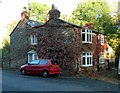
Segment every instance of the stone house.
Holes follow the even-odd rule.
[[[44,23],[39,23],[35,21],[29,20],[29,16],[27,12],[25,10],[21,15],[22,19],[20,21],[13,31],[10,36],[10,41],[11,63],[11,67],[13,68],[17,68],[23,64],[32,60],[43,58],[41,59],[51,59],[57,61],[60,65],[62,69],[69,70],[71,71],[74,70],[80,71],[87,68],[92,68],[92,70],[99,70],[100,67],[104,67],[106,64],[104,57],[104,53],[107,49],[108,42],[107,41],[107,37],[102,33],[100,31],[94,30],[94,24],[90,23],[83,27],[71,23],[63,20],[59,19],[60,15],[60,11],[56,9],[55,9],[53,5],[52,8],[49,12],[49,20],[43,24]]]
[[[29,18],[29,14],[25,11],[24,10],[21,14],[21,19],[16,26],[10,35],[10,55],[11,59],[10,62],[10,67],[13,68],[19,68],[19,66],[25,63],[25,61],[26,63],[28,59],[27,57],[28,51],[32,50],[31,49],[30,37],[29,39],[29,37],[31,32],[39,26],[43,25],[42,24],[42,23],[27,19]]]

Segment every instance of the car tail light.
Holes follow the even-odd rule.
[[[60,66],[58,65],[51,65],[51,68],[58,68]]]

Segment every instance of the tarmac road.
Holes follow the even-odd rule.
[[[108,91],[110,93],[110,91],[112,91],[111,93],[115,92],[116,93],[118,90],[118,84],[114,84],[103,81],[90,79],[88,78],[82,78],[84,77],[78,78],[71,78],[67,77],[67,78],[62,76],[54,77],[44,78],[40,76],[26,75],[22,75],[18,72],[14,71],[4,71],[6,70],[2,71],[2,91]]]

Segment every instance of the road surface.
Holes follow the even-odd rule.
[[[113,84],[103,81],[90,79],[88,78],[82,78],[84,77],[78,78],[67,78],[62,76],[54,77],[44,78],[40,76],[22,75],[18,72],[14,71],[2,71],[2,91],[116,91],[114,92],[118,91],[118,84]]]

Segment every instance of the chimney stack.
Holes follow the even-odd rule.
[[[90,30],[94,30],[94,23],[92,22],[88,23],[86,23],[84,27],[87,28],[92,29]]]
[[[21,14],[21,20],[24,20],[29,19],[29,13],[27,12],[27,8],[25,7],[23,7],[23,12]]]
[[[53,4],[52,3],[52,7],[48,14],[49,14],[49,19],[58,19],[60,16],[60,11],[56,9],[55,5]]]

